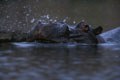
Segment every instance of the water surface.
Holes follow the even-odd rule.
[[[4,43],[0,44],[0,79],[3,80],[102,80],[119,80],[120,78],[120,45],[112,44],[89,45],[84,44],[80,45],[82,44],[47,44],[39,43],[33,42],[35,43],[29,43],[23,42],[21,43]]]
[[[53,44],[35,43],[37,42],[29,43],[23,42],[21,43],[0,43],[0,80],[120,80],[120,44],[112,43],[108,43],[96,45],[77,44],[73,43],[65,44]],[[0,31],[3,30],[7,30],[12,31],[17,30],[21,32],[26,32],[30,30],[36,23],[39,20],[47,22],[48,21],[62,21],[72,25],[78,24],[81,20],[85,20],[94,27],[100,25],[104,27],[104,31],[120,26],[120,0],[0,0]],[[117,41],[117,43],[120,43],[119,35],[118,34],[120,33],[116,33],[114,37],[112,36],[113,41]],[[105,33],[103,37],[106,38],[111,37],[110,33],[109,36]]]

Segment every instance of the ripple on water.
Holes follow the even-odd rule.
[[[97,46],[104,48],[105,49],[109,49],[115,51],[120,51],[120,44],[114,43],[102,43],[104,44],[100,44]]]
[[[120,61],[118,53],[113,53],[116,52],[118,52],[119,48],[120,48],[119,45],[111,44],[105,43],[107,44],[99,44],[98,47],[103,47],[101,48],[96,49],[88,48],[91,46],[84,44],[77,44],[73,43],[65,44],[51,44],[33,43],[21,42],[23,43],[12,43],[13,51],[10,53],[14,53],[8,55],[0,56],[0,80],[102,80],[115,80],[120,79],[120,72],[119,61]],[[114,48],[118,48],[118,50],[116,51],[116,49]],[[26,48],[22,51],[21,49]],[[32,50],[28,50],[27,48],[31,49]],[[63,47],[62,48],[62,49],[59,48]],[[98,51],[99,49],[100,51],[100,52]],[[35,53],[35,54],[32,53],[36,52]],[[53,49],[50,48],[52,47]],[[16,52],[19,51],[18,53]],[[110,51],[111,53],[108,52]],[[85,53],[87,52],[88,54]],[[27,54],[25,55],[22,54]],[[57,46],[57,50],[56,48]]]
[[[13,51],[11,50],[0,50],[0,54],[3,53],[13,53]]]
[[[94,44],[92,45],[81,43],[45,43],[31,42],[18,42],[14,43],[11,43],[17,47],[24,48],[34,47],[45,48],[73,48],[81,46],[81,47],[85,46],[83,47],[87,46],[85,47],[90,46],[94,46]]]
[[[11,43],[17,47],[19,47],[26,48],[35,46],[35,43],[23,42],[20,42],[16,43]]]

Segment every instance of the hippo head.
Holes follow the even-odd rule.
[[[101,34],[103,30],[104,29],[100,26],[96,27],[98,28],[93,28],[89,25],[87,24],[83,21],[79,23],[78,23],[75,28],[76,30],[80,30],[78,31],[80,32],[82,36],[81,35],[77,41],[80,42],[82,42],[90,44],[94,44],[95,42],[95,44],[101,42],[101,39],[103,43],[103,38],[98,35]],[[82,38],[82,39],[81,40],[81,38]]]
[[[103,29],[101,26],[98,26],[98,27],[94,29],[84,21],[81,21],[81,22],[77,24],[75,28],[82,31],[83,32],[87,32],[91,31],[96,35],[98,35],[102,33]]]

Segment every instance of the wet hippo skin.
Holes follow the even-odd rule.
[[[29,38],[30,41],[37,40],[37,41],[50,42],[54,42],[58,43],[65,42],[72,42],[83,43],[92,44],[96,44],[100,41],[96,40],[100,38],[101,37],[97,38],[97,37],[100,33],[101,35],[102,29],[103,31],[102,27],[98,27],[94,29],[93,29],[87,25],[85,22],[81,22],[74,27],[75,28],[70,29],[69,25],[65,24],[67,23],[61,22],[49,23],[45,23],[39,22],[29,33],[30,37]]]

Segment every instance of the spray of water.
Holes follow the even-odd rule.
[[[66,17],[64,19],[60,20],[61,19],[56,16],[57,17],[53,17],[48,14],[41,16],[39,20],[37,20],[43,23],[48,23],[52,22],[50,23],[59,22],[68,22],[66,21],[70,18]],[[32,23],[34,20],[31,20]]]

